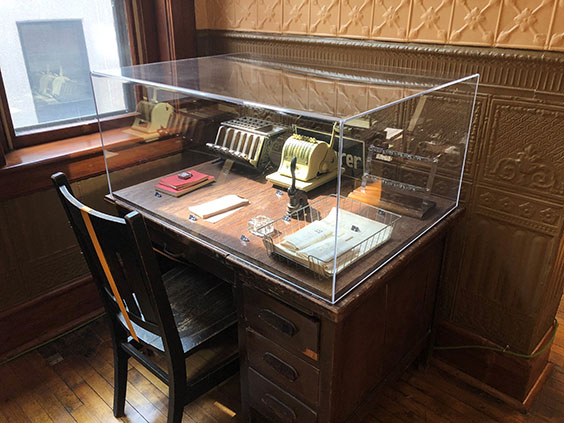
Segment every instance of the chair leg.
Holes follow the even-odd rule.
[[[181,423],[182,420],[184,407],[186,403],[186,382],[185,378],[179,377],[175,378],[171,378],[169,381],[169,397],[168,412],[167,423]]]
[[[128,363],[129,355],[118,346],[114,346],[114,399],[113,412],[115,417],[121,417],[125,415],[124,411],[126,394]]]

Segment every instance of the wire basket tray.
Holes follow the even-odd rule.
[[[271,222],[259,229],[263,235],[263,242],[268,253],[283,257],[312,271],[321,278],[331,277],[370,253],[390,239],[395,225],[402,216],[346,197],[340,197],[338,218],[337,245],[335,246],[335,239],[337,199],[336,195],[330,195],[316,200],[295,212],[290,216],[285,216]],[[337,250],[337,260],[336,271],[334,265],[335,247]]]

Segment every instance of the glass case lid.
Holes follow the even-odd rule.
[[[399,68],[378,68],[372,71],[324,65],[291,62],[281,59],[244,53],[240,54],[230,54],[139,65],[92,72],[93,76],[106,77],[183,93],[202,98],[224,101],[231,103],[335,121],[343,121],[357,118],[397,102],[463,82],[477,76],[471,75],[455,80],[448,80],[426,75],[422,72]],[[336,109],[328,110],[325,102],[311,101],[307,99],[325,95],[337,95]],[[353,99],[367,92],[371,100],[364,106],[358,106]],[[354,109],[346,106],[355,103]],[[280,78],[284,78],[284,84],[280,84]]]

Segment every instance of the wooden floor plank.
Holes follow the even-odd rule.
[[[29,423],[30,421],[27,417],[24,412],[19,406],[15,399],[7,399],[3,400],[0,400],[0,415],[2,415],[6,422],[13,423]]]
[[[47,402],[50,408],[55,404],[59,404],[66,412],[71,411],[83,405],[73,392],[36,351],[19,358],[20,359],[12,361],[12,368],[16,374],[26,374],[26,383],[34,385],[38,397],[42,397],[47,396]],[[64,417],[58,416],[56,421],[71,421]]]
[[[427,371],[438,376],[435,380],[434,387],[452,395],[460,399],[470,406],[475,408],[485,414],[492,422],[517,423],[525,422],[526,417],[516,410],[513,409],[499,400],[446,374],[437,368],[431,367]]]
[[[464,416],[464,422],[471,423],[484,423],[492,420],[489,416],[480,410],[465,402],[460,398],[450,392],[446,392],[440,389],[435,385],[436,379],[441,376],[432,373],[429,371],[425,371],[423,375],[417,374],[412,374],[408,381],[409,384],[423,392],[427,393],[436,401],[446,404]]]
[[[38,400],[35,393],[33,383],[27,384],[26,379],[30,376],[25,373],[18,374],[13,371],[13,362],[0,367],[0,375],[1,385],[4,387],[3,392],[0,396],[4,399],[14,399],[17,403],[27,418],[34,423],[52,423],[53,421],[49,416]]]
[[[60,422],[65,423],[103,423],[120,422],[143,423],[165,423],[168,410],[168,387],[133,359],[129,363],[126,403],[126,417],[119,419],[113,418],[113,354],[110,333],[105,320],[99,319],[78,330],[0,367],[0,423]],[[413,368],[404,373],[400,379],[374,391],[357,411],[351,422],[364,423],[564,423],[564,330],[559,330],[556,335],[550,357],[556,368],[543,388],[528,414],[523,414],[487,394],[456,379],[433,366],[424,370]],[[183,423],[231,423],[241,421],[239,379],[236,375],[185,407]],[[210,358],[205,353],[196,359],[196,365],[203,363]],[[557,316],[564,323],[564,300]]]
[[[93,389],[85,382],[83,382],[74,387],[74,391],[84,404],[90,414],[100,421],[105,423],[116,422],[120,422],[120,420],[114,417],[111,409]]]

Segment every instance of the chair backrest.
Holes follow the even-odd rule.
[[[78,241],[89,268],[97,285],[110,318],[120,322],[133,338],[142,342],[147,336],[138,336],[147,331],[162,338],[163,346],[170,346],[172,336],[177,338],[171,342],[179,346],[178,333],[162,280],[158,264],[154,255],[143,217],[137,212],[131,212],[123,218],[116,217],[93,210],[84,205],[75,198],[65,175],[59,171],[51,177]]]

